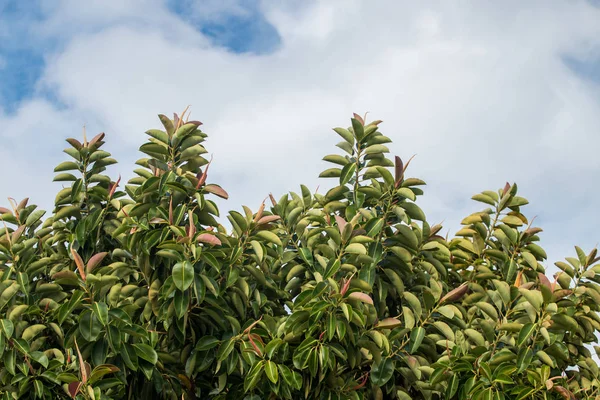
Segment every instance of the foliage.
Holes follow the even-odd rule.
[[[553,283],[544,274],[545,251],[538,245],[540,231],[520,211],[528,201],[518,196],[516,184],[472,197],[490,207],[464,218],[463,227],[450,241],[439,235],[442,226],[429,224],[416,201],[424,181],[405,176],[408,163],[387,158],[389,138],[378,131],[379,120],[367,124],[355,114],[350,129],[335,128],[343,140],[337,145],[344,153],[324,156],[334,166],[320,175],[338,182],[327,194],[312,193],[302,184],[300,193],[289,193],[254,212],[247,207],[227,214],[231,232],[221,225],[214,197],[228,198],[225,189],[207,181],[209,166],[199,121],[187,121],[182,117],[159,116],[165,130],[149,130],[135,174],[122,191],[103,171],[116,161],[103,149],[104,133],[88,141],[67,140],[69,159],[56,167],[56,180],[68,184],[56,196],[54,213],[47,217],[26,199],[0,210],[4,227],[0,229],[0,393],[4,399],[29,398],[132,399],[142,398],[287,399],[564,399],[598,397],[598,367],[587,348],[600,328],[600,265],[594,249],[589,255],[576,247],[576,256],[556,264],[562,271]]]

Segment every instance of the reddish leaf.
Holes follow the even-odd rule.
[[[77,355],[78,353],[78,359],[81,377],[82,379],[82,383],[86,383],[87,382],[88,374],[88,368],[86,368],[86,364],[84,361],[79,348],[77,342],[76,338],[74,338],[74,342],[76,347]]]
[[[271,201],[273,206],[275,207],[277,204],[277,202],[271,193],[270,192],[269,197]]]
[[[196,186],[196,189],[198,189],[203,185],[205,184],[207,177],[208,170],[210,165],[212,161],[212,155],[211,158],[208,163],[204,171],[199,178],[198,182]]]
[[[525,234],[530,235],[534,235],[543,231],[542,228],[536,227],[531,227],[524,231]]]
[[[341,216],[337,215],[334,216],[340,232],[341,235],[343,231],[345,226],[347,225],[347,221],[342,218]]]
[[[77,395],[82,384],[81,382],[72,382],[68,384],[68,391],[71,398],[75,398]]]
[[[97,266],[99,265],[108,253],[106,252],[102,252],[92,256],[88,261],[86,268],[86,272],[89,273]]]
[[[351,389],[353,390],[357,390],[361,388],[366,384],[368,379],[368,375],[369,373],[367,372],[360,378],[361,380],[358,385],[355,386]]]
[[[105,137],[105,133],[99,133],[89,142],[89,146],[91,147],[95,145],[98,141],[100,141]]]
[[[56,273],[51,276],[53,280],[66,279],[73,279],[77,280],[78,278],[76,274],[72,271],[68,270],[63,270],[61,271]]]
[[[18,210],[22,210],[23,209],[27,206],[29,198],[25,198],[18,204],[17,208]]]
[[[218,185],[211,184],[205,186],[204,189],[206,191],[224,199],[228,199],[228,195],[226,191]]]
[[[365,123],[363,118],[359,115],[355,113],[353,113],[354,118],[358,121],[364,126]]]
[[[181,114],[181,117],[178,117],[176,113],[174,113],[175,129],[176,132],[182,124],[183,126],[183,122],[185,118],[185,115],[189,108],[189,105],[188,105]]]
[[[568,400],[575,399],[575,397],[572,392],[562,386],[555,385],[554,387],[553,385],[553,389],[557,391],[564,399]]]
[[[198,235],[196,239],[199,242],[215,245],[220,245],[222,244],[220,240],[214,235],[207,233],[203,233],[199,235]]]
[[[257,221],[257,225],[261,225],[276,221],[280,219],[280,216],[274,215],[269,215],[261,218]]]
[[[115,182],[110,184],[109,187],[109,192],[108,196],[109,200],[113,195],[121,180],[121,176],[119,174],[118,180]]]
[[[82,149],[83,147],[82,143],[80,142],[76,139],[72,138],[69,138],[65,140],[78,151]]]
[[[418,363],[416,358],[412,356],[408,356],[406,360],[407,360],[407,365],[408,363],[409,368],[413,369],[417,367],[418,367]]]
[[[3,214],[8,213],[12,214],[12,213],[9,209],[2,207],[0,207],[0,214]]]
[[[538,273],[538,277],[539,279],[541,284],[552,290],[552,284],[546,276],[546,275],[540,272]]]
[[[197,127],[201,125],[203,125],[203,123],[199,121],[195,120],[191,120],[193,121],[187,121],[186,124],[193,124]]]
[[[257,336],[253,334],[248,333],[248,338],[255,351],[259,357],[262,357],[262,353],[254,341],[253,336]]]
[[[180,125],[180,121],[179,117],[177,113],[173,113],[173,122],[175,126],[174,132],[175,130],[176,132]]]
[[[87,280],[86,279],[86,276],[84,263],[82,259],[78,253],[71,247],[71,253],[76,264],[78,270],[83,281]]]
[[[553,293],[553,301],[556,301],[561,299],[572,294],[574,292],[570,289],[560,289]]]
[[[430,228],[430,238],[433,237],[441,230],[443,226],[440,224],[436,224]],[[442,239],[444,238],[439,237]]]
[[[264,200],[263,200],[253,220],[255,223],[261,219],[262,218],[265,206],[265,204]]]
[[[510,190],[511,186],[507,181],[503,190],[502,195],[503,196]]]
[[[521,286],[522,278],[523,271],[519,271],[519,272],[515,281],[514,285],[515,287],[519,287]]]
[[[368,295],[364,293],[360,292],[352,292],[348,297],[362,302],[365,303],[373,305],[374,304],[372,298]]]
[[[400,157],[399,156],[395,156],[395,187],[398,188],[402,182],[403,178],[404,166],[402,161]]]
[[[14,243],[19,239],[26,228],[26,226],[24,225],[20,225],[13,233],[12,231],[11,240]]]
[[[194,223],[193,214],[191,210],[188,210],[188,226],[186,227],[187,235],[190,239],[191,238],[196,234],[196,227]]]
[[[340,292],[343,297],[347,291],[348,291],[351,280],[354,275],[353,273],[347,280],[343,280],[342,283],[342,288]]]
[[[468,284],[469,283],[465,282],[459,286],[446,294],[440,301],[440,305],[441,304],[447,301],[451,302],[454,301],[458,300],[461,298],[467,293],[468,289]]]

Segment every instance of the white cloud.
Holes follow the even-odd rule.
[[[55,35],[65,42],[48,60],[41,86],[52,89],[66,108],[58,109],[46,103],[32,114],[30,102],[14,115],[0,117],[0,124],[31,138],[45,135],[42,143],[52,149],[67,135],[77,135],[82,124],[107,132],[108,146],[123,163],[119,167],[122,173],[130,170],[145,129],[158,125],[154,114],[179,111],[191,103],[193,117],[202,120],[210,136],[207,146],[216,158],[210,174],[233,195],[225,206],[238,209],[243,203],[255,208],[268,193],[281,194],[304,183],[323,192],[328,183],[317,180],[321,156],[335,151],[336,136],[329,127],[348,124],[351,113],[370,111],[370,117],[386,121],[381,128],[394,140],[393,151],[405,159],[417,153],[410,172],[429,181],[421,206],[435,222],[444,219],[450,230],[456,230],[461,217],[479,207],[467,199],[477,191],[501,187],[506,180],[519,182],[525,196],[533,201],[526,214],[539,216],[537,222],[547,229],[543,237],[553,261],[565,255],[565,242],[592,247],[599,240],[594,228],[600,221],[594,199],[600,192],[592,183],[600,171],[596,149],[600,143],[600,88],[582,80],[561,62],[568,53],[580,57],[600,45],[600,10],[584,2],[511,2],[500,6],[480,2],[468,8],[444,1],[425,7],[415,3],[348,1],[289,3],[263,1],[262,10],[281,35],[282,46],[270,55],[237,55],[210,46],[207,39],[156,1],[142,0],[107,6],[105,2],[92,2],[92,7],[69,0],[47,8],[50,17],[38,29],[40,35]],[[17,177],[0,188],[0,196],[14,188],[50,198],[48,192],[20,184]],[[0,161],[2,169],[26,156],[26,148],[17,146]],[[40,172],[45,178],[53,165],[44,157],[20,177]],[[215,6],[197,18],[220,18],[226,11]],[[238,2],[226,2],[227,12],[242,13]]]

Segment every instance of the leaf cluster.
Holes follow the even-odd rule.
[[[453,239],[440,236],[442,225],[430,225],[417,202],[425,182],[406,176],[408,162],[388,157],[390,139],[379,131],[380,120],[368,123],[355,113],[350,127],[333,129],[343,140],[336,146],[344,152],[323,157],[332,165],[320,177],[334,179],[335,185],[324,194],[313,193],[305,186],[253,211],[245,206],[226,215],[230,229],[224,226],[214,197],[228,198],[226,190],[208,180],[210,163],[200,122],[186,120],[185,113],[172,119],[160,114],[162,129],[150,129],[134,177],[119,191],[120,177],[115,183],[103,172],[116,161],[104,149],[104,133],[83,142],[68,138],[67,160],[56,167],[56,180],[67,185],[56,195],[54,212],[48,216],[25,200],[0,209],[0,394],[4,399],[36,398],[119,399],[155,398],[272,399],[570,399],[599,397],[598,367],[588,348],[600,330],[600,265],[595,248],[588,254],[576,246],[576,255],[556,264],[561,271],[552,282],[545,274],[546,253],[539,244],[540,231],[521,211],[528,201],[518,195],[516,184],[472,196],[487,208],[466,217]]]

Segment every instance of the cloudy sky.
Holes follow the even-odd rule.
[[[462,217],[482,207],[469,199],[472,194],[515,181],[532,204],[524,211],[546,230],[541,238],[553,262],[573,253],[574,243],[589,251],[599,242],[600,112],[600,3],[593,1],[428,2],[335,0],[322,1],[150,0],[107,1],[103,0],[0,0],[0,205],[6,205],[6,197],[30,197],[33,202],[49,209],[60,184],[52,182],[52,168],[66,157],[62,152],[65,137],[80,137],[84,123],[89,133],[107,132],[107,149],[121,162],[109,173],[129,177],[146,129],[159,126],[156,114],[178,112],[191,104],[192,118],[202,120],[209,137],[207,148],[215,157],[209,180],[221,184],[231,195],[225,209],[239,209],[242,203],[255,209],[270,191],[278,196],[304,183],[321,191],[332,184],[316,178],[326,166],[321,157],[336,151],[337,137],[330,128],[348,125],[352,111],[385,121],[380,129],[394,140],[391,150],[405,159],[417,153],[409,174],[429,182],[420,203],[432,223],[443,221],[448,232],[455,233]]]

